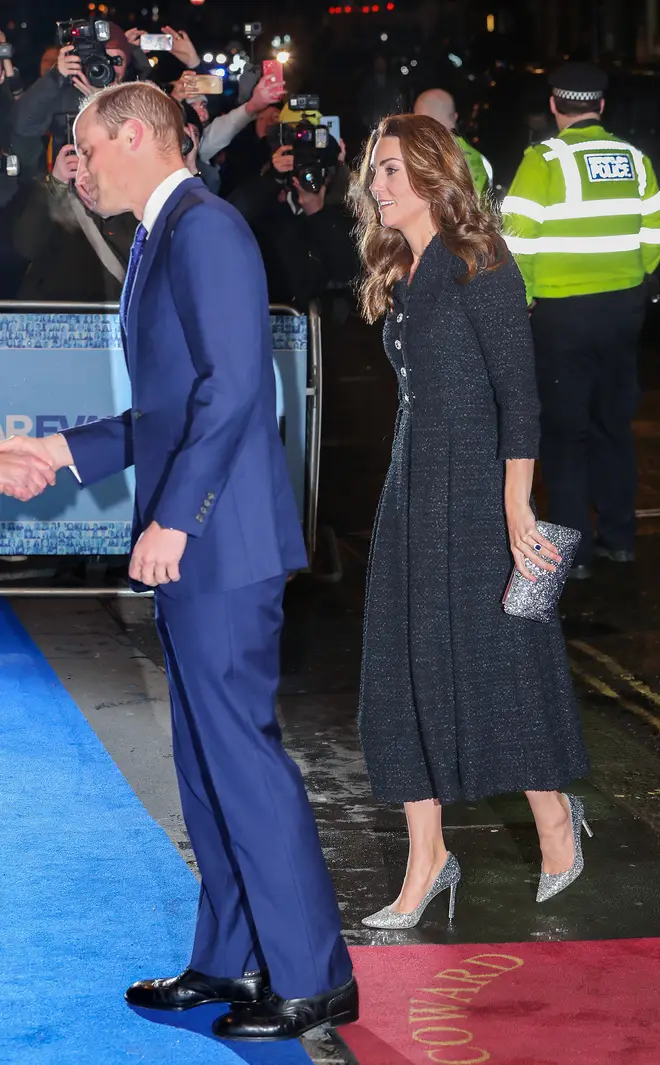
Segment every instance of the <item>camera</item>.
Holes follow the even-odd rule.
[[[9,177],[14,178],[18,176],[20,172],[20,165],[18,157],[15,155],[9,154],[11,155],[0,155],[0,175],[5,175]]]
[[[74,45],[73,53],[80,58],[82,71],[93,88],[105,88],[115,80],[115,72],[114,67],[121,64],[121,58],[107,55],[106,46],[111,37],[110,24],[104,20],[91,18],[89,19],[70,20],[57,23],[58,39],[60,46]]]
[[[298,112],[307,112],[311,111],[320,112],[320,97],[316,94],[300,94],[289,98],[288,105],[291,111]]]
[[[293,149],[294,168],[293,173],[303,190],[318,193],[324,185],[328,171],[337,161],[339,154],[339,147],[330,135],[328,127],[320,123],[320,97],[314,93],[291,97],[288,102],[288,111],[300,113],[300,120],[280,123],[278,134],[278,145],[290,145]]]
[[[254,40],[262,34],[262,23],[260,22],[244,23],[244,31],[245,37],[249,40]]]

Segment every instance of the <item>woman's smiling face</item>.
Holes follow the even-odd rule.
[[[399,137],[382,137],[376,144],[372,155],[371,166],[373,177],[370,187],[371,194],[378,203],[381,224],[386,227],[402,230],[415,226],[428,212],[429,204],[415,193],[410,184],[403,159]]]

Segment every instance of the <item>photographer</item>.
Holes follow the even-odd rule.
[[[5,158],[11,150],[12,130],[12,120],[15,101],[22,91],[17,73],[10,57],[0,59],[0,155]],[[4,206],[12,196],[17,183],[3,170],[0,185],[0,207]],[[0,29],[0,45],[7,47],[6,36]]]
[[[4,99],[11,97],[12,101],[17,99],[23,94],[23,85],[22,80],[18,71],[14,66],[11,56],[5,56],[0,63],[0,83],[3,87],[4,93]],[[0,30],[0,45],[11,52],[12,48],[8,44],[4,31]],[[3,127],[3,137],[5,132]]]
[[[270,300],[303,305],[329,289],[339,289],[349,287],[359,271],[352,233],[353,222],[345,207],[345,197],[348,185],[348,171],[345,165],[345,147],[330,138],[327,147],[319,151],[311,166],[297,165],[293,148],[289,143],[277,147],[258,179],[245,182],[228,199],[244,216],[253,229],[262,250],[268,276]]]
[[[82,98],[90,94],[93,89],[82,69],[82,62],[74,44],[67,44],[60,48],[56,66],[41,77],[16,101],[13,122],[14,132],[24,138],[41,138],[50,132],[52,139],[49,154],[49,168],[67,141],[67,116],[78,112]],[[114,23],[110,23],[111,38],[101,46],[113,62],[114,78],[116,82],[138,80],[145,74],[144,59],[138,48],[133,48],[123,30]]]
[[[279,120],[280,102],[283,93],[282,86],[271,77],[264,76],[258,81],[249,100],[225,114],[216,117],[205,129],[200,148],[200,158],[207,163],[231,144],[232,150],[227,161],[232,160],[236,164],[241,157],[242,167],[225,166],[223,173],[223,194],[227,194],[246,177],[258,172],[270,154],[266,137],[270,128]]]
[[[17,297],[22,300],[99,302],[117,301],[120,295],[136,226],[132,213],[104,219],[95,214],[84,189],[74,185],[79,163],[74,147],[70,144],[64,146],[58,154],[52,171],[44,181],[32,183],[29,200],[23,212],[17,217],[14,227],[14,244],[17,251],[30,263]]]
[[[0,298],[11,298],[15,296],[22,272],[26,266],[13,248],[11,233],[14,209],[20,209],[20,199],[15,199],[20,190],[19,175],[21,160],[17,160],[17,152],[20,148],[12,143],[12,116],[16,100],[22,90],[20,79],[10,56],[6,55],[0,61]],[[5,52],[10,52],[4,33],[0,30],[0,44]]]
[[[183,114],[185,126],[186,142],[184,142],[184,157],[186,165],[192,175],[201,177],[208,189],[218,196],[220,189],[220,177],[219,170],[213,164],[204,162],[200,157],[199,151],[204,129],[204,123],[200,115],[204,113],[201,108],[196,108],[191,100],[179,101]]]

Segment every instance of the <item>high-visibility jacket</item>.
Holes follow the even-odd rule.
[[[480,197],[489,189],[492,183],[493,172],[492,167],[488,160],[472,145],[466,140],[460,136],[456,136],[457,141],[462,150],[472,176],[474,184]]]
[[[563,297],[627,289],[637,286],[660,264],[660,194],[651,161],[633,146],[608,132],[592,120],[585,120],[564,129],[559,135],[528,148],[502,205],[505,239],[523,274],[529,300],[538,297]]]

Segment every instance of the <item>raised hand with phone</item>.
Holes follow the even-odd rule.
[[[283,83],[273,80],[273,75],[261,77],[248,100],[228,113],[216,117],[206,128],[200,147],[200,158],[207,163],[219,152],[225,149],[237,134],[247,127],[254,118],[260,121],[259,116],[264,114],[268,109],[279,105],[285,89]]]
[[[278,80],[274,74],[264,72],[254,89],[253,93],[245,106],[248,114],[253,115],[281,102],[286,92],[286,88],[283,80]],[[281,65],[277,62],[277,66],[281,69]]]
[[[14,83],[18,80],[16,76],[16,71],[13,65],[12,59],[13,55],[13,49],[12,45],[8,43],[4,32],[0,29],[0,85],[7,80]],[[20,87],[18,86],[12,89],[13,92],[20,91]]]
[[[171,50],[173,55],[186,67],[193,70],[199,67],[202,61],[191,39],[185,30],[181,30],[177,31],[170,26],[164,26],[161,33],[167,35],[172,39],[172,45]]]
[[[78,158],[74,144],[67,144],[59,152],[54,163],[52,173],[52,178],[61,185],[70,185],[70,183],[75,181],[78,170]]]

